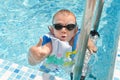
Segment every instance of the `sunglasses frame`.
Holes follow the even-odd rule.
[[[56,23],[58,24],[53,24],[53,27],[57,30],[62,30],[60,29],[65,28],[70,31],[74,29],[75,27],[76,29],[77,24],[76,23],[74,24],[68,24],[64,26],[62,24]],[[74,27],[69,27],[72,25]],[[56,26],[57,26],[57,27],[56,28]]]

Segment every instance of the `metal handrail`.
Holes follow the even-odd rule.
[[[78,52],[76,56],[76,61],[74,66],[73,75],[73,80],[80,80],[80,75],[81,77],[83,65],[86,51],[88,42],[89,34],[92,26],[93,26],[95,31],[96,30],[98,29],[99,21],[101,14],[102,8],[103,8],[103,4],[101,4],[101,1],[103,2],[103,0],[100,0],[99,1],[97,6],[96,6],[97,0],[86,0],[86,7],[84,11],[83,21],[82,23],[81,32],[79,38],[78,42],[79,40],[79,47]],[[98,7],[101,6],[101,8],[100,8],[97,10],[95,10],[95,7]],[[97,12],[96,14],[94,13]]]

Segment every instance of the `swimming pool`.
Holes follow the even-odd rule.
[[[61,0],[54,0],[56,1],[50,0],[19,0],[21,1],[15,0],[6,0],[8,1],[1,0],[0,3],[0,58],[7,60],[23,65],[33,68],[37,69],[38,67],[39,66],[32,67],[28,64],[27,57],[28,50],[30,46],[36,44],[41,36],[46,33],[48,32],[48,30],[47,26],[50,25],[51,25],[51,20],[54,13],[58,10],[64,8],[66,8],[74,12],[77,18],[77,22],[80,27],[83,14],[84,7],[84,3],[85,4],[83,0],[71,0],[67,1]],[[95,63],[91,70],[89,74],[91,74],[86,78],[89,80],[96,80],[94,79],[101,80],[107,80],[108,74],[109,76],[109,71],[112,64],[113,56],[116,49],[115,50],[116,44],[116,40],[118,36],[118,25],[117,27],[118,22],[118,18],[119,18],[118,14],[120,10],[120,1],[118,0],[105,0],[105,5],[104,3],[103,11],[100,23],[99,32],[101,37],[100,38],[97,43],[98,48],[99,48],[97,53],[98,57],[98,61]]]

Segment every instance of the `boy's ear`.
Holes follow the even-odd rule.
[[[48,26],[49,31],[53,34],[54,34],[54,30],[52,26]]]
[[[78,27],[76,27],[75,30],[75,35],[77,33],[78,29]]]

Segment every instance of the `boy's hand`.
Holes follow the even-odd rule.
[[[47,54],[46,50],[43,49],[42,44],[43,41],[41,37],[40,40],[36,46],[32,46],[29,51],[29,55],[28,59],[30,64],[33,65],[34,65],[41,62],[47,55]]]
[[[88,48],[91,53],[96,53],[97,49],[97,48],[94,43],[90,38],[88,41]]]

